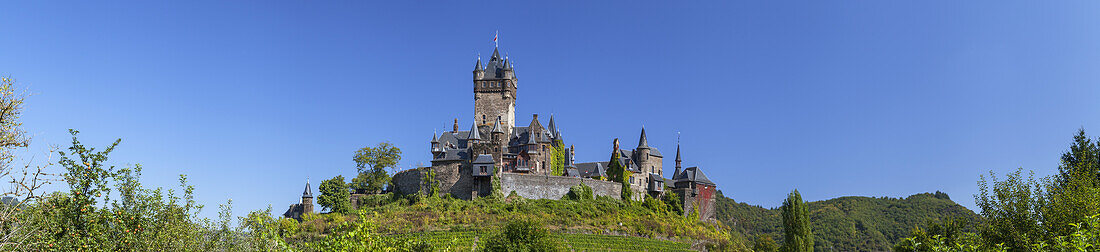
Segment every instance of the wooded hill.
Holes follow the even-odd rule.
[[[961,218],[973,223],[980,219],[978,215],[951,200],[947,194],[941,192],[916,194],[905,198],[874,197],[842,197],[823,201],[807,202],[815,241],[815,251],[890,251],[899,240],[909,236],[913,228],[925,225],[929,220]],[[782,242],[781,212],[777,209],[770,209],[738,202],[724,196],[719,192],[717,199],[717,219],[741,233],[751,240],[760,235],[766,235],[778,242]]]

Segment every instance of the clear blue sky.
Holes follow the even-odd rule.
[[[177,174],[187,174],[196,187],[197,199],[208,206],[204,215],[215,216],[217,205],[232,197],[237,214],[271,205],[278,214],[297,201],[307,176],[316,184],[323,178],[354,175],[353,150],[388,140],[404,150],[402,169],[428,163],[432,130],[447,129],[456,116],[466,128],[473,112],[470,74],[477,53],[490,54],[492,32],[500,30],[501,48],[513,58],[519,80],[518,123],[525,126],[533,113],[554,114],[568,143],[576,145],[578,161],[606,161],[613,138],[621,138],[625,147],[636,144],[640,127],[646,126],[650,143],[669,157],[675,153],[676,132],[681,132],[685,165],[701,167],[726,195],[738,201],[775,208],[789,191],[797,187],[808,201],[853,195],[898,197],[941,189],[972,210],[978,176],[991,170],[1001,174],[1023,166],[1045,176],[1055,170],[1059,156],[1079,127],[1100,136],[1100,2],[929,1],[911,2],[859,1],[758,2],[726,1],[686,5],[641,1],[458,2],[346,1],[331,3],[293,1],[88,2],[0,2],[0,74],[13,76],[36,94],[27,100],[24,122],[34,137],[33,153],[68,142],[67,128],[81,129],[84,143],[101,146],[118,137],[124,140],[112,159],[116,164],[143,163],[146,185],[174,187]]]

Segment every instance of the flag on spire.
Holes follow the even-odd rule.
[[[497,47],[499,46],[498,41],[499,31],[498,29],[494,35],[493,42],[494,42],[494,46]]]

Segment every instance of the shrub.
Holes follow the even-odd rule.
[[[571,187],[569,191],[562,199],[574,200],[575,201],[590,200],[594,199],[593,196],[593,192],[592,188],[582,183]]]
[[[501,232],[486,239],[482,248],[485,251],[558,251],[557,247],[558,243],[540,224],[533,221],[522,220],[508,222],[501,231]]]

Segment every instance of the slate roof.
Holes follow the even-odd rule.
[[[307,179],[307,181],[303,194],[302,198],[312,198],[311,188],[309,183]]]
[[[589,162],[587,163],[575,163],[579,174],[581,177],[591,178],[589,177],[607,177],[606,171],[608,162]]]
[[[471,163],[475,164],[493,164],[494,162],[492,155],[486,154],[480,154],[482,155],[478,155],[476,159]]]
[[[677,174],[672,178],[676,182],[694,182],[702,184],[716,185],[715,183],[708,179],[704,173],[697,167],[689,167],[685,169],[679,174]]]
[[[485,72],[485,79],[501,79],[505,76],[503,75],[505,66],[503,61],[504,59],[500,57],[499,50],[495,49],[490,59],[486,65],[484,70]]]
[[[574,168],[566,168],[563,176],[572,177],[581,177],[580,173],[579,173],[578,169]]]
[[[464,149],[453,149],[445,148],[442,154],[438,156],[432,161],[445,161],[466,160],[468,156],[468,152]]]

